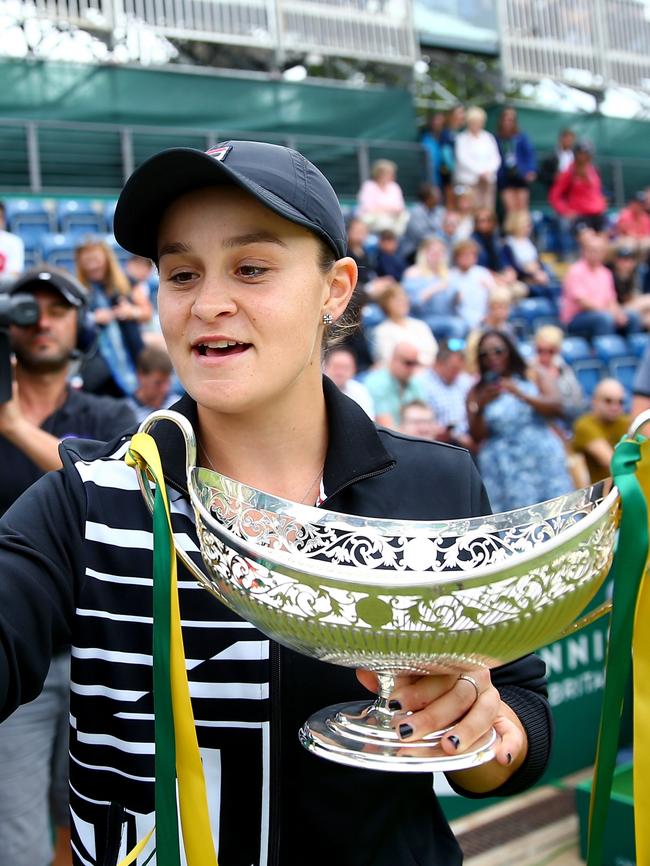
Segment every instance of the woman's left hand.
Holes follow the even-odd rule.
[[[498,739],[494,747],[496,762],[505,767],[519,765],[525,756],[527,744],[525,734],[514,713],[501,699],[499,692],[492,684],[489,669],[478,669],[468,674],[476,683],[476,689],[471,681],[459,678],[458,674],[423,676],[399,676],[390,699],[399,703],[402,714],[396,723],[397,732],[407,748],[409,743],[441,729],[450,727],[441,740],[441,747],[446,754],[455,755],[466,751],[493,727],[497,731]],[[361,683],[372,691],[377,691],[377,679],[373,673],[359,670],[357,676]]]

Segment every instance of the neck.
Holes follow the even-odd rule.
[[[22,412],[31,421],[39,425],[62,405],[65,399],[67,384],[68,365],[58,371],[46,373],[37,373],[27,370],[18,363],[16,370],[16,376],[19,392],[19,399]]]
[[[280,497],[309,504],[315,501],[326,456],[328,439],[326,408],[320,380],[317,387],[295,389],[301,393],[287,393],[271,406],[265,406],[240,414],[219,413],[198,405],[199,435],[201,445],[199,457],[205,465],[240,481]]]

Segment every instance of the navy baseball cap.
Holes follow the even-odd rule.
[[[117,203],[114,218],[114,234],[121,247],[134,254],[157,260],[157,238],[159,225],[164,212],[178,197],[195,190],[209,186],[231,184],[239,186],[275,213],[314,232],[341,258],[346,255],[347,247],[345,223],[336,193],[324,175],[301,154],[290,148],[262,142],[229,140],[221,143],[205,152],[190,148],[175,148],[163,151],[147,160],[128,178]]]
[[[87,302],[87,292],[84,286],[73,276],[64,272],[44,266],[40,266],[27,271],[9,287],[8,292],[12,295],[19,292],[30,293],[40,289],[49,289],[58,293],[72,306],[79,308],[83,307]]]

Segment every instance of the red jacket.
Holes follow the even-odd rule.
[[[591,165],[587,166],[585,176],[578,176],[575,172],[574,166],[573,165],[557,176],[549,193],[549,201],[553,208],[562,216],[574,215],[589,216],[602,214],[606,209],[606,201],[602,193],[601,181],[597,170]]]

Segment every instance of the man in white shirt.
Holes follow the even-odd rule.
[[[6,230],[6,209],[4,203],[0,201],[0,284],[10,282],[20,275],[24,269],[24,243],[20,237]]]
[[[489,270],[477,264],[478,258],[478,245],[474,240],[470,239],[457,244],[454,248],[453,255],[454,265],[449,274],[449,289],[456,294],[456,313],[466,322],[470,329],[479,327],[483,321],[487,312],[489,293],[495,286],[495,280]]]

